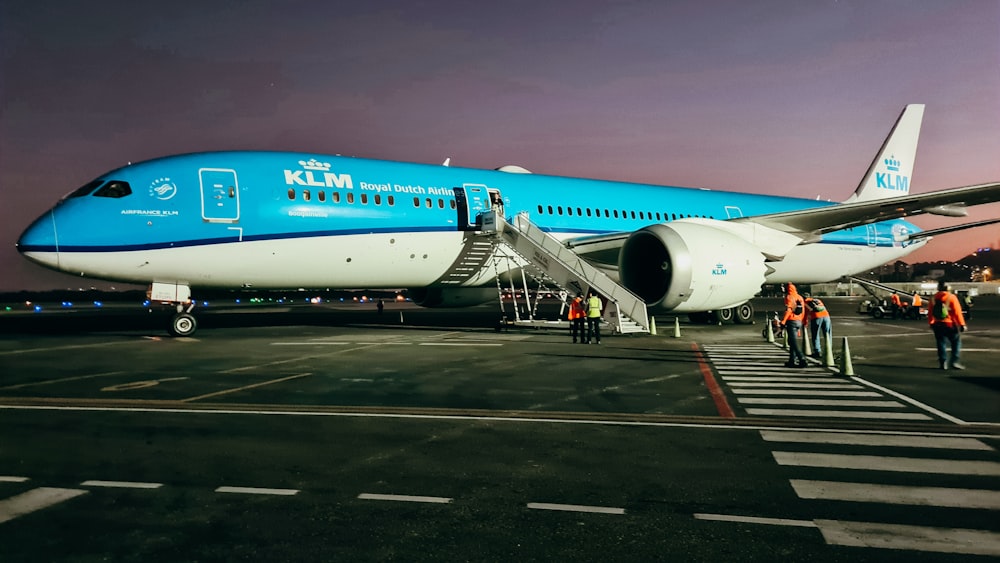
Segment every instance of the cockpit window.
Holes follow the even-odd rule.
[[[110,181],[92,194],[97,197],[118,198],[124,197],[130,195],[132,192],[128,183],[120,181]]]
[[[94,180],[79,188],[67,195],[66,198],[71,198],[80,197],[88,195],[96,189],[96,188],[104,183],[104,180]]]

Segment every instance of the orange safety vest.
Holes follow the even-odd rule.
[[[940,291],[931,298],[928,316],[928,321],[931,326],[938,324],[957,327],[965,326],[964,314],[962,310],[961,304],[958,299],[954,294],[944,291]],[[937,303],[944,303],[948,308],[948,315],[944,318],[937,318]]]
[[[919,294],[914,294],[912,301],[912,306],[915,307],[920,307],[922,304],[922,300]]]
[[[584,317],[584,311],[582,303],[582,298],[576,296],[571,302],[569,306],[568,317],[569,320],[573,320]]]
[[[810,318],[816,318],[829,317],[830,315],[823,302],[818,298],[808,297],[805,302],[807,314]]]
[[[789,292],[784,299],[786,310],[782,319],[782,323],[785,323],[791,320],[798,321],[802,321],[805,316],[805,305],[801,296],[797,292],[793,293]],[[801,310],[797,315],[795,312],[797,302],[800,306]]]

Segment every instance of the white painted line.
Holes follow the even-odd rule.
[[[817,376],[796,377],[790,376],[747,376],[722,376],[722,379],[728,383],[739,382],[762,382],[811,383],[833,383],[840,384],[845,381],[841,378],[837,378]]]
[[[1000,351],[1000,348],[967,348],[963,346],[961,350],[963,352],[975,352],[979,353],[982,352],[995,353]],[[936,352],[936,348],[915,348],[916,351],[923,351]]]
[[[351,342],[323,341],[312,341],[308,342],[273,342],[269,345],[276,346],[318,346],[325,345],[338,346],[351,344]]]
[[[919,436],[909,435],[882,435],[842,433],[771,430],[764,430],[759,433],[766,442],[818,443],[867,446],[894,447],[930,448],[964,450],[978,450],[993,451],[992,446],[973,438]]]
[[[0,501],[0,523],[6,522],[21,516],[59,503],[87,493],[87,490],[51,488],[42,487],[30,490],[24,493]]]
[[[771,453],[779,465],[883,471],[961,475],[1000,476],[1000,462],[957,460],[858,455],[789,452],[774,451]]]
[[[444,497],[419,496],[387,494],[362,493],[358,495],[357,499],[368,500],[393,501],[406,502],[431,503],[444,504],[451,503],[453,499]]]
[[[926,487],[806,480],[792,479],[790,483],[798,496],[804,499],[833,500],[855,502],[871,502],[891,504],[974,509],[1000,510],[1000,491],[938,487]]]
[[[867,386],[878,390],[895,397],[919,408],[925,411],[956,424],[965,425],[968,423],[932,407],[902,394],[857,377],[853,377],[853,379],[862,383]]]
[[[620,508],[578,505],[558,504],[546,503],[528,503],[527,507],[531,509],[576,512],[625,515],[625,508]]]
[[[123,488],[146,489],[154,489],[162,487],[162,483],[127,482],[121,481],[88,480],[81,483],[81,486],[103,487],[112,488]]]
[[[821,406],[838,407],[859,407],[882,408],[903,408],[907,405],[893,401],[818,399],[796,398],[759,398],[737,397],[738,402],[742,404],[773,405]]]
[[[0,476],[0,482],[6,482],[19,483],[28,481],[29,479],[28,477],[10,476]]]
[[[810,396],[843,397],[882,397],[881,394],[871,391],[848,391],[826,390],[794,390],[772,389],[730,389],[735,395],[748,395],[752,394],[759,395],[789,396],[802,395]]]
[[[843,418],[860,419],[879,419],[902,420],[933,420],[929,416],[919,413],[909,413],[874,411],[850,411],[826,410],[780,409],[746,408],[747,413],[756,416],[778,416],[801,417]]]
[[[293,489],[284,489],[262,488],[245,487],[221,486],[216,489],[215,492],[222,493],[250,494],[265,495],[274,495],[291,496],[296,494],[300,491]]]
[[[428,342],[418,344],[421,346],[453,346],[460,347],[483,346],[499,347],[505,345],[502,343],[450,343]]]
[[[848,383],[775,383],[736,382],[735,382],[726,384],[734,388],[756,388],[809,389],[863,389],[861,386]]]
[[[857,547],[866,547],[977,555],[1000,556],[1000,533],[981,530],[926,527],[879,523],[851,522],[816,519],[816,523],[828,544]]]
[[[813,528],[817,527],[813,521],[756,517],[718,514],[699,513],[695,513],[694,518],[701,520],[731,522],[760,524],[799,527],[806,527]]]
[[[37,386],[47,385],[96,378],[116,375],[126,373],[123,371],[112,371],[103,373],[63,378],[13,385],[4,387],[0,387],[0,390],[9,390]]]

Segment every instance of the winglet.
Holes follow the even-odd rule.
[[[921,124],[925,106],[921,104],[910,104],[905,107],[893,127],[855,192],[845,203],[876,200],[909,194],[910,183]]]

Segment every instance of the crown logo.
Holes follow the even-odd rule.
[[[318,161],[312,157],[309,161],[299,161],[299,164],[307,170],[312,170],[326,172],[330,170],[330,163],[322,162]]]
[[[890,156],[889,158],[884,159],[884,163],[889,171],[899,172],[900,161],[894,158],[894,156]]]

